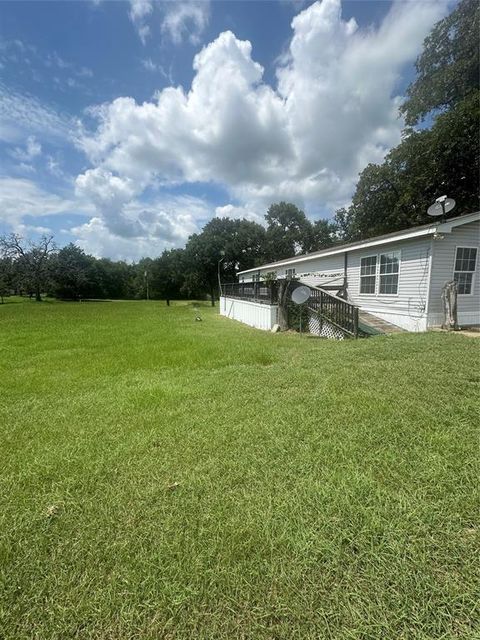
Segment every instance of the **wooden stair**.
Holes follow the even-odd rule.
[[[363,334],[371,336],[374,335],[386,335],[396,333],[403,333],[405,330],[380,318],[360,309],[359,312],[359,329]]]

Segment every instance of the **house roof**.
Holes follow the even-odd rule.
[[[409,228],[404,230],[378,236],[360,241],[339,245],[335,245],[326,249],[311,253],[298,255],[294,256],[290,258],[266,264],[239,272],[238,275],[255,272],[261,269],[272,268],[279,266],[293,264],[310,260],[320,257],[324,257],[355,250],[388,243],[406,240],[423,236],[432,235],[436,233],[450,233],[454,227],[475,221],[480,220],[480,211],[452,218],[444,222],[434,222],[424,225]]]

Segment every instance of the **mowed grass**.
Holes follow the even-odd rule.
[[[479,341],[453,334],[400,335],[339,343],[291,334],[263,333],[218,316],[217,311],[201,307],[203,322],[195,322],[192,305],[177,304],[169,308],[158,302],[107,302],[78,304],[7,304],[0,308],[1,383],[0,552],[0,638],[5,639],[253,639],[377,639],[476,638],[480,637],[478,429]]]

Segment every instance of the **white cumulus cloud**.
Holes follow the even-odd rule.
[[[122,208],[122,223],[125,229],[135,230],[134,236],[130,233],[118,233],[119,227],[113,226],[108,218],[95,216],[86,223],[73,228],[68,231],[76,236],[77,242],[85,251],[99,257],[106,256],[116,259],[137,260],[148,255],[153,257],[161,254],[163,250],[184,245],[190,235],[198,231],[205,222],[212,217],[212,212],[202,200],[188,196],[172,196],[159,198],[150,203],[131,201]]]
[[[359,172],[370,162],[379,162],[388,150],[399,142],[403,124],[397,113],[401,98],[395,91],[404,66],[414,61],[431,26],[445,13],[446,5],[441,2],[395,2],[380,26],[361,29],[353,19],[346,21],[342,18],[340,0],[325,0],[313,4],[293,18],[291,44],[277,67],[277,84],[274,88],[263,80],[263,67],[255,61],[251,43],[237,38],[231,31],[223,32],[193,58],[195,74],[189,91],[172,85],[158,92],[154,100],[138,104],[130,97],[121,97],[92,111],[99,120],[96,130],[82,137],[81,144],[93,167],[77,178],[77,192],[93,201],[103,228],[121,238],[146,238],[147,227],[129,211],[130,203],[137,201],[146,187],[199,182],[222,184],[238,204],[217,208],[216,215],[244,215],[253,219],[273,201],[292,200],[312,212],[324,207],[332,211],[350,199]],[[171,13],[187,5],[172,3]]]

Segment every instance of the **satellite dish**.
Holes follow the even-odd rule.
[[[300,286],[295,288],[291,295],[291,299],[294,303],[298,305],[302,304],[308,300],[310,296],[310,291],[309,287],[305,286]]]
[[[452,210],[456,206],[455,200],[446,196],[442,196],[435,201],[435,203],[430,206],[427,211],[427,214],[432,217],[436,217],[444,215]]]

